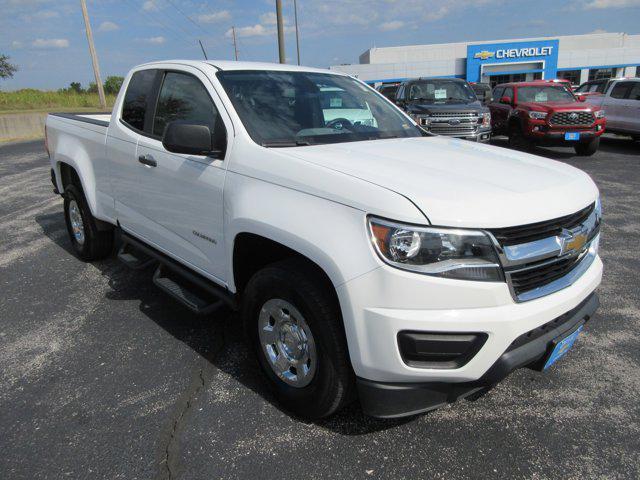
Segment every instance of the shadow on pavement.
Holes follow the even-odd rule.
[[[224,372],[272,404],[281,411],[295,419],[290,413],[282,410],[272,395],[255,359],[244,340],[241,324],[234,312],[227,310],[219,311],[207,316],[197,316],[164,294],[152,284],[153,267],[138,271],[129,269],[111,256],[104,260],[91,263],[108,279],[110,290],[105,297],[110,301],[137,301],[141,312],[175,338],[188,346],[219,370]],[[332,417],[312,423],[342,435],[361,435],[388,429],[412,421],[414,417],[390,420],[375,419],[364,415],[358,403],[354,403]],[[62,212],[36,216],[36,221],[47,236],[67,253],[77,258],[66,235],[62,236],[53,234],[65,226]],[[296,419],[305,424],[306,420]]]

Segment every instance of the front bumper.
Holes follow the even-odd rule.
[[[599,306],[598,294],[593,293],[574,309],[544,325],[522,335],[515,340],[482,377],[474,381],[455,383],[438,382],[416,383],[392,383],[378,382],[357,378],[357,384],[360,401],[364,412],[372,416],[382,418],[392,418],[413,415],[435,409],[441,406],[489,389],[501,381],[514,370],[524,367],[529,367],[538,370],[542,369],[543,361],[550,352],[550,344],[556,338],[564,336],[590,320]]]
[[[589,268],[571,285],[555,293],[527,302],[515,303],[506,283],[461,281],[414,274],[384,265],[337,288],[343,315],[352,366],[358,379],[363,398],[382,384],[385,391],[405,391],[411,397],[427,400],[413,391],[425,389],[420,385],[438,386],[440,401],[428,401],[420,408],[396,408],[393,404],[403,405],[400,401],[392,400],[387,407],[391,410],[386,413],[364,401],[366,411],[379,416],[396,416],[432,408],[442,403],[443,391],[447,398],[459,398],[459,394],[450,394],[451,390],[467,392],[470,384],[476,389],[483,388],[476,385],[496,364],[517,338],[573,310],[592,294],[601,281],[602,263],[597,255]],[[467,362],[458,368],[424,368],[407,365],[401,356],[397,339],[400,331],[447,333],[484,333],[487,339],[478,352]],[[440,384],[460,384],[444,388]]]
[[[447,137],[458,138],[472,141],[477,142],[486,143],[490,141],[492,132],[491,128],[479,129],[472,133],[448,134],[443,134],[432,132],[427,128],[423,127],[426,131],[435,135],[443,136]]]

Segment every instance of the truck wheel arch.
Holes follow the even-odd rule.
[[[311,266],[326,285],[331,287],[331,291],[335,292],[335,284],[323,267],[308,256],[282,243],[258,234],[247,232],[241,232],[236,235],[233,243],[232,266],[233,283],[237,294],[241,294],[250,279],[256,272],[270,264],[289,258],[298,258],[306,262]]]

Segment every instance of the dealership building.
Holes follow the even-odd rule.
[[[498,40],[487,42],[475,42],[372,48],[360,55],[359,64],[347,64],[332,66],[332,70],[345,72],[371,84],[395,82],[418,77],[452,77],[463,78],[470,82],[489,83],[493,85],[510,81],[527,81],[537,79],[567,78],[575,85],[594,79],[625,76],[630,77],[640,76],[640,35],[630,35],[623,33],[592,33],[594,34],[523,39]]]

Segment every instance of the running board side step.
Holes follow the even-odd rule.
[[[117,254],[117,258],[129,268],[135,270],[142,270],[157,262],[156,259],[139,250],[134,248],[130,243],[123,239],[123,243]]]
[[[148,245],[121,231],[123,259],[118,253],[118,258],[127,264],[129,254],[134,258],[133,264],[143,268],[155,262],[159,264],[153,276],[154,284],[195,313],[203,315],[208,314],[224,306],[228,307],[234,310],[237,309],[237,303],[234,295],[224,288],[216,284]],[[141,258],[147,260],[142,262]]]
[[[217,297],[192,284],[175,272],[167,268],[160,264],[157,268],[154,274],[153,279],[154,284],[195,313],[201,315],[206,315],[224,306],[225,302]]]

